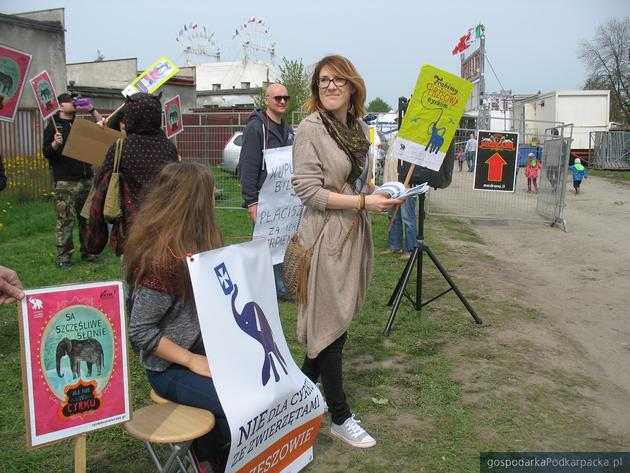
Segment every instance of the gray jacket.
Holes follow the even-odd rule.
[[[140,355],[140,362],[147,369],[154,371],[165,371],[171,363],[152,354],[162,336],[196,354],[205,354],[196,309],[194,302],[184,305],[179,297],[170,294],[139,286],[135,297],[128,331],[132,349]]]

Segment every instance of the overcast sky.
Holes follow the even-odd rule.
[[[450,54],[460,36],[479,22],[485,26],[487,55],[499,79],[486,64],[486,92],[509,89],[518,94],[580,89],[585,81],[585,68],[577,57],[580,40],[592,40],[598,25],[612,18],[630,15],[630,0],[538,0],[516,1],[480,0],[476,1],[450,0],[443,1],[399,0],[380,1],[362,0],[303,1],[257,0],[218,1],[184,0],[175,1],[113,0],[96,2],[91,0],[0,0],[0,12],[9,13],[64,7],[66,17],[66,53],[68,63],[94,60],[99,49],[106,59],[137,57],[142,70],[160,56],[166,55],[179,65],[185,62],[177,37],[182,25],[194,22],[215,33],[215,41],[222,51],[222,60],[237,60],[239,51],[238,42],[232,39],[235,30],[251,16],[264,20],[269,29],[270,39],[275,42],[278,61],[283,57],[302,60],[308,66],[330,52],[345,55],[353,62],[366,82],[369,100],[379,96],[396,109],[397,97],[411,93],[422,64],[426,62],[459,75],[459,57]],[[251,35],[260,43],[268,39],[262,30]]]

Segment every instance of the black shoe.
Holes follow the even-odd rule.
[[[102,264],[104,263],[103,258],[99,255],[89,254],[85,254],[81,256],[82,261],[83,261],[94,264]]]
[[[70,260],[63,260],[65,261],[60,261],[58,264],[59,267],[64,270],[68,270],[72,268],[73,264]]]

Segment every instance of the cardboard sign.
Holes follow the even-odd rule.
[[[179,68],[174,63],[164,56],[152,64],[129,85],[123,90],[122,94],[126,97],[139,92],[150,93],[154,92],[179,71]]]
[[[279,315],[270,254],[265,240],[257,239],[250,242],[234,245],[192,256],[187,260],[206,353],[216,389],[231,430],[231,444],[226,473],[275,472],[298,472],[313,459],[312,449],[323,417],[323,404],[320,392],[295,364],[284,337]]]
[[[256,221],[253,233],[254,237],[260,236],[266,238],[271,254],[273,265],[283,262],[286,249],[291,238],[297,230],[303,207],[300,200],[293,190],[291,179],[293,175],[292,156],[292,146],[264,150],[263,157],[267,171],[267,177],[261,188],[259,195]]]
[[[32,58],[30,54],[10,48],[4,46],[0,46],[0,121],[13,122],[19,104]]]
[[[27,438],[30,447],[38,446],[124,422],[130,419],[126,338],[126,326],[122,282],[111,281],[27,290],[19,308],[19,313]]]
[[[473,189],[478,190],[508,192],[514,192],[517,167],[518,133],[483,131],[479,130],[478,136],[476,162]]]
[[[125,137],[125,134],[116,130],[98,125],[90,121],[77,117],[73,122],[71,130],[63,150],[64,155],[93,165],[100,166],[103,162],[110,147],[117,139]]]
[[[31,85],[43,120],[45,120],[57,112],[60,108],[56,93],[49,74],[44,70],[29,81]]]
[[[181,108],[180,96],[177,95],[166,102],[164,106],[165,124],[167,138],[171,138],[183,131],[183,122]]]
[[[461,78],[430,65],[424,65],[421,70],[399,132],[393,144],[394,148],[394,157],[435,171],[439,171],[456,130],[473,87],[471,83]]]

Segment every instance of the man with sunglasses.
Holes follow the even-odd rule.
[[[290,98],[287,89],[282,84],[274,83],[267,87],[264,98],[265,109],[254,110],[249,117],[244,133],[239,162],[239,171],[241,186],[241,191],[244,201],[243,207],[247,208],[248,213],[254,224],[256,223],[257,207],[259,193],[267,175],[263,157],[263,150],[288,146],[292,145],[294,134],[292,128],[283,118]],[[273,266],[277,296],[279,300],[290,301],[295,300],[288,293],[284,283],[282,263]]]

